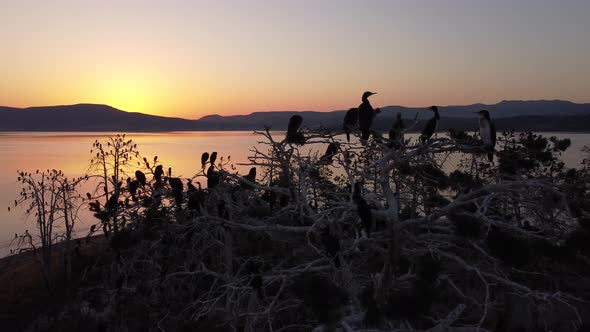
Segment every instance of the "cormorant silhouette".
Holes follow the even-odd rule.
[[[358,108],[358,117],[359,125],[361,132],[361,138],[366,141],[370,135],[371,126],[374,118],[379,111],[378,109],[374,110],[367,98],[377,93],[367,91],[363,94],[362,98],[362,102]]]
[[[397,113],[395,122],[394,123],[392,127],[389,131],[389,135],[390,145],[392,147],[398,148],[403,140],[404,138],[404,133],[405,125],[401,115],[401,113]]]
[[[207,195],[202,189],[200,182],[197,182],[198,188],[198,189],[194,188],[194,186],[192,187],[196,190],[190,194],[188,200],[187,208],[190,210],[196,210],[198,214],[201,214],[203,207],[204,204],[207,199]],[[191,190],[190,188],[189,186],[189,190]]]
[[[181,206],[181,205],[183,201],[183,192],[184,188],[181,179],[177,178],[168,178],[168,181],[172,189],[173,193],[177,206]]]
[[[490,162],[494,161],[493,160],[494,152],[496,141],[496,132],[494,123],[492,122],[488,111],[487,110],[484,110],[477,112],[474,112],[480,115],[479,121],[479,125],[480,135],[483,142],[485,148],[489,151],[487,155]]]
[[[294,144],[303,145],[305,142],[305,138],[299,129],[304,119],[299,115],[294,115],[289,119],[288,129],[286,137],[287,142]]]
[[[145,186],[146,184],[146,175],[141,171],[138,170],[135,172],[135,176],[141,186]]]
[[[136,194],[140,184],[138,180],[131,180],[129,177],[127,180],[128,185],[128,189],[132,197],[133,202],[134,201],[138,201],[137,200]]]
[[[249,170],[249,173],[243,177],[246,180],[253,183],[256,183],[256,169],[257,168],[253,167]],[[244,189],[252,189],[252,186],[249,184],[244,183],[243,186]]]
[[[440,117],[437,106],[432,106],[428,108],[434,112],[434,116],[428,121],[422,131],[421,135],[419,139],[422,144],[424,144],[433,136],[437,129],[438,122],[440,118]]]
[[[108,214],[110,214],[114,212],[118,205],[118,201],[119,195],[117,194],[113,194],[109,199],[105,207]]]
[[[210,157],[209,161],[211,165],[215,165],[215,164],[217,157],[217,152],[212,152],[210,156]]]
[[[369,205],[365,199],[362,196],[361,192],[362,188],[362,182],[357,182],[354,187],[353,196],[353,200],[357,206],[357,211],[361,220],[362,227],[369,237],[372,226],[372,213]]]
[[[327,164],[331,164],[333,160],[333,157],[338,153],[339,145],[337,142],[330,142],[328,146],[324,155],[321,157],[320,161],[323,163]]]
[[[162,165],[158,165],[155,170],[154,173],[154,178],[157,184],[161,183],[162,179],[162,177],[164,174],[163,167]]]
[[[203,170],[204,169],[207,162],[209,158],[209,154],[208,152],[204,152],[201,157],[201,162]]]
[[[343,129],[346,133],[347,141],[350,142],[350,133],[353,131],[357,124],[358,120],[358,108],[350,108],[346,113],[344,119]]]
[[[197,191],[197,188],[192,184],[192,180],[191,179],[187,179],[187,186],[188,192],[189,194]]]
[[[215,169],[213,165],[212,165],[208,168],[207,173],[207,185],[209,189],[215,188],[219,183],[220,179],[220,175]]]

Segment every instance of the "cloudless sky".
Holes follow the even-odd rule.
[[[0,105],[20,107],[80,103],[102,103],[129,111],[194,118],[209,114],[245,114],[256,111],[285,110],[335,110],[358,106],[363,90],[378,91],[372,100],[374,106],[395,105],[417,106],[499,102],[504,99],[562,99],[590,103],[590,1],[586,0],[356,0],[260,0],[256,1],[138,0],[0,0]]]

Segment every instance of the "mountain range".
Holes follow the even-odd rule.
[[[311,128],[322,127],[332,129],[341,129],[345,111],[320,112],[312,111],[257,112],[246,115],[223,116],[219,115],[209,115],[196,120],[157,116],[123,111],[106,105],[94,104],[69,105],[21,108],[5,107],[0,106],[0,131],[104,131],[127,132],[185,131],[230,130],[259,130],[267,126],[274,130],[285,130],[290,117],[296,113],[304,118],[304,126]],[[473,112],[484,109],[489,111],[496,124],[498,130],[514,129],[518,130],[590,132],[590,104],[586,103],[582,104],[559,100],[544,100],[522,101],[512,100],[489,105],[479,104],[440,107],[441,121],[439,125],[440,130],[451,128],[472,130],[477,128],[477,116]],[[418,108],[398,106],[383,106],[374,123],[376,129],[386,130],[391,126],[396,113],[400,112],[409,123],[415,118],[422,122],[432,116],[431,112],[424,108]],[[417,130],[422,128],[419,122]]]

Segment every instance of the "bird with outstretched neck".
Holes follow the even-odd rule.
[[[404,139],[404,133],[405,125],[401,115],[401,113],[397,113],[395,122],[394,123],[392,127],[389,131],[390,148],[391,147],[397,149],[399,148],[401,144]]]
[[[486,110],[482,110],[474,113],[479,114],[479,126],[480,136],[483,142],[484,146],[488,152],[487,156],[489,161],[492,162],[493,158],[496,141],[496,132],[494,123],[492,122],[488,111]]]
[[[372,122],[376,115],[379,111],[379,109],[373,109],[373,108],[368,99],[368,98],[376,93],[368,91],[363,93],[362,98],[362,102],[358,108],[358,119],[359,125],[361,132],[361,138],[367,141],[370,135]]]
[[[424,144],[433,136],[437,129],[438,122],[440,118],[440,117],[437,106],[433,106],[429,107],[429,109],[434,112],[434,116],[428,121],[423,129],[419,138],[420,142]]]

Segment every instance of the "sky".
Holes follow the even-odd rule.
[[[560,99],[590,103],[590,0],[356,0],[242,0],[227,1],[173,0],[0,0],[0,105],[19,107],[84,103],[106,104],[128,111],[196,119],[208,114],[246,114],[257,111],[308,110],[331,111],[358,106],[362,92],[368,90],[378,92],[371,99],[374,106],[398,105],[413,106],[470,104],[478,102],[493,103],[508,99]]]

